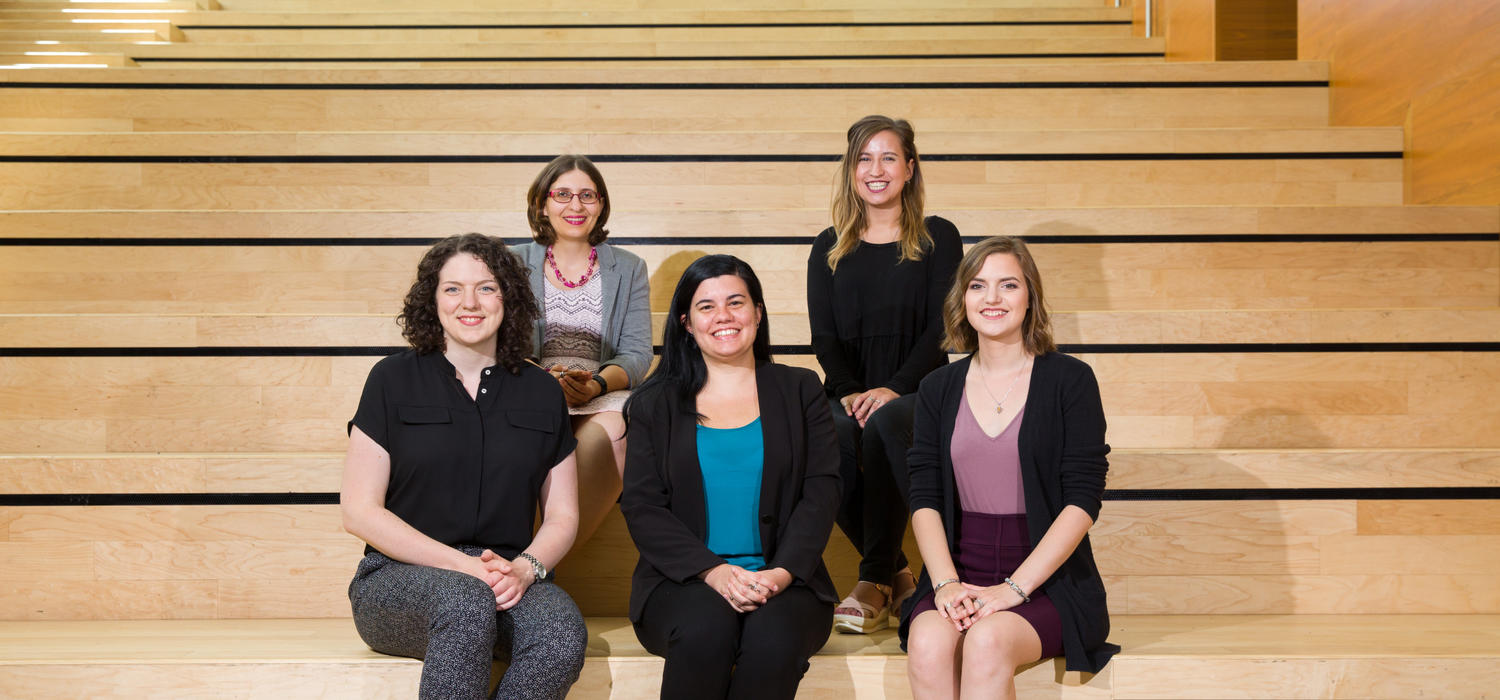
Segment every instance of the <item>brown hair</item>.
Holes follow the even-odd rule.
[[[556,235],[546,214],[546,203],[551,186],[561,176],[574,170],[582,171],[593,181],[600,200],[601,208],[593,229],[588,236],[588,243],[595,246],[601,243],[609,236],[605,226],[610,215],[611,207],[606,184],[597,167],[585,156],[573,154],[564,154],[555,158],[547,164],[530,185],[527,194],[527,217],[535,242],[547,247],[555,243]]]
[[[538,313],[537,303],[530,287],[527,268],[518,257],[509,251],[501,239],[476,233],[467,233],[443,239],[430,248],[419,262],[415,279],[405,298],[403,309],[396,319],[409,345],[419,353],[442,352],[446,345],[436,306],[436,294],[441,269],[452,257],[462,254],[472,255],[484,263],[500,286],[504,314],[497,336],[496,361],[511,372],[517,372],[532,351],[534,322]]]
[[[838,261],[858,246],[860,233],[867,228],[866,208],[854,182],[859,156],[871,138],[884,131],[891,131],[898,137],[905,157],[912,165],[911,179],[903,186],[901,194],[900,238],[901,260],[920,260],[933,241],[924,224],[924,188],[914,129],[908,121],[880,115],[869,115],[855,122],[847,131],[847,144],[833,190],[831,213],[836,239],[827,256],[828,268],[835,272]]]
[[[1034,259],[1024,241],[1014,237],[991,237],[976,244],[964,255],[955,274],[954,283],[946,296],[943,307],[944,346],[954,352],[974,352],[977,348],[977,333],[967,319],[964,301],[968,285],[978,275],[989,255],[1006,254],[1015,256],[1022,271],[1028,295],[1028,308],[1022,323],[1022,336],[1026,351],[1034,355],[1040,355],[1056,349],[1040,276]]]

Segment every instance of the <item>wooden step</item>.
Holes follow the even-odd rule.
[[[1500,617],[1485,616],[1234,616],[1128,616],[1115,618],[1111,639],[1125,648],[1100,675],[1064,673],[1055,659],[1026,668],[1017,677],[1018,693],[1025,697],[1100,698],[1407,698],[1427,694],[1479,697],[1490,691],[1487,674],[1500,655]],[[0,685],[22,696],[71,698],[121,695],[179,699],[245,692],[257,696],[348,698],[398,698],[414,696],[421,668],[417,661],[382,656],[365,648],[348,620],[307,620],[0,623],[5,662],[0,667]],[[814,661],[798,692],[798,699],[866,698],[892,700],[910,698],[903,657],[889,631],[872,636],[835,636]],[[583,676],[569,697],[635,699],[657,697],[661,661],[642,652],[627,621],[617,618],[590,618],[590,649]]]
[[[123,159],[134,156],[520,156],[547,159],[558,153],[586,153],[605,161],[612,157],[667,155],[705,157],[791,155],[835,161],[846,147],[844,131],[615,132],[413,133],[277,133],[249,132],[0,134],[0,156],[75,156]],[[1110,129],[988,131],[922,131],[919,136],[922,156],[935,163],[954,154],[1190,154],[1402,152],[1403,134],[1401,127],[1323,127],[1317,128],[1167,129],[1114,128]]]
[[[1352,207],[1194,207],[1142,206],[1083,208],[1002,208],[973,203],[932,212],[948,218],[969,235],[1017,235],[1039,242],[1051,236],[1233,236],[1331,234],[1500,234],[1500,209],[1492,206],[1452,207],[1416,206]],[[66,211],[26,210],[0,211],[0,238],[298,238],[418,238],[462,231],[481,231],[514,239],[530,238],[523,216],[524,202],[492,201],[483,208],[395,210],[385,207],[369,209],[267,212],[263,211],[118,210]],[[828,225],[828,206],[770,210],[754,200],[728,200],[697,209],[646,210],[624,205],[612,208],[611,227],[616,236],[702,236],[702,231],[733,238],[811,235]],[[1421,251],[1413,248],[1395,255],[1407,256]]]
[[[0,206],[9,209],[298,209],[353,208],[374,204],[402,208],[426,206],[452,208],[489,200],[524,201],[524,194],[539,167],[533,163],[359,163],[339,163],[9,163],[0,178]],[[1166,201],[1178,205],[1399,205],[1403,199],[1402,160],[1398,157],[1368,158],[1335,153],[1326,157],[1237,160],[1134,160],[931,162],[924,164],[928,206],[939,210],[981,200],[996,206],[1123,206],[1146,201]],[[837,166],[832,163],[611,163],[608,168],[612,198],[638,208],[671,208],[692,202],[716,202],[735,197],[753,197],[768,207],[809,208],[826,203]]]
[[[1099,376],[1112,445],[1122,448],[1383,448],[1500,447],[1500,436],[1493,428],[1500,416],[1491,398],[1500,390],[1500,352],[1238,352],[1210,347],[1203,352],[1080,353]],[[345,447],[343,424],[353,412],[367,371],[379,357],[343,355],[341,350],[294,349],[292,355],[255,356],[250,349],[228,356],[151,356],[126,348],[116,356],[9,357],[0,368],[0,397],[11,407],[0,422],[0,452],[39,454],[71,452],[329,451]],[[787,353],[777,357],[787,364],[817,368],[813,356]]]
[[[1049,305],[1056,312],[1155,311],[1241,311],[1220,320],[1250,321],[1255,329],[1214,331],[1215,317],[1159,315],[1162,338],[1177,334],[1277,333],[1274,323],[1298,319],[1267,310],[1492,308],[1500,303],[1500,249],[1490,240],[1157,243],[1145,238],[1139,242],[1050,244],[1045,236],[1029,237],[1045,280]],[[268,246],[220,242],[192,245],[46,245],[8,245],[0,259],[0,313],[345,315],[369,313],[394,317],[428,240],[468,228],[407,229],[417,239],[400,245],[331,245],[322,240]],[[707,253],[733,253],[749,263],[766,285],[767,308],[774,314],[805,314],[808,243],[752,242],[715,243],[712,239],[676,243],[670,238],[638,246],[625,240],[624,248],[642,257],[649,268],[654,310],[664,311],[683,268]],[[1395,337],[1426,327],[1445,337],[1459,317],[1436,313],[1430,327],[1417,318],[1386,329]],[[57,288],[48,281],[81,268],[89,269],[94,283]],[[660,227],[627,227],[623,216],[610,226],[617,237],[640,231],[672,235]],[[1349,323],[1380,333],[1379,317],[1351,315]],[[816,228],[769,229],[810,241]],[[1310,325],[1292,325],[1281,331],[1289,338],[1314,334]],[[704,227],[676,231],[682,237],[719,230],[709,220]],[[200,233],[214,237],[220,230],[202,229]],[[993,231],[982,227],[964,227],[965,231]],[[524,219],[514,214],[512,228]]]
[[[1213,500],[1184,497],[1174,488],[1145,495],[1109,496],[1089,536],[1116,614],[1305,613],[1500,613],[1500,596],[1489,583],[1500,570],[1500,524],[1494,499],[1360,498],[1358,488],[1316,499],[1259,500],[1231,488]],[[210,504],[172,505],[192,500],[159,493],[152,499],[165,505],[21,505],[0,507],[0,520],[10,531],[0,546],[5,618],[30,620],[309,617],[348,616],[347,584],[364,544],[342,531],[337,504],[287,505],[272,503],[228,505],[236,496],[207,494]],[[599,530],[559,565],[560,581],[588,616],[625,614],[630,576],[638,555],[616,510]],[[840,590],[854,586],[859,558],[853,546],[836,529],[822,554]],[[67,495],[78,503],[123,498],[115,495]],[[909,535],[904,549],[914,557],[919,552]]]
[[[1494,340],[1493,328],[1500,327],[1500,308],[1428,308],[1412,309],[1274,309],[1135,311],[1055,311],[1052,316],[1057,342],[1066,345],[1078,344],[1403,343],[1482,343]],[[265,314],[243,313],[160,314],[100,313],[63,314],[53,313],[0,314],[0,333],[6,347],[43,348],[132,347],[344,347],[354,338],[364,344],[395,347],[405,345],[393,312],[360,314]],[[802,346],[811,343],[806,314],[772,312],[770,322],[777,344]],[[650,322],[655,344],[660,344],[665,314],[657,311]]]
[[[1326,449],[1304,448],[1258,449],[1208,448],[1190,449],[1116,448],[1110,454],[1109,488],[1129,490],[1168,489],[1356,489],[1365,487],[1398,489],[1500,487],[1500,450],[1482,448]],[[331,493],[339,491],[344,455],[342,445],[326,452],[230,452],[154,453],[58,451],[50,454],[0,454],[0,474],[11,495],[181,493]]]

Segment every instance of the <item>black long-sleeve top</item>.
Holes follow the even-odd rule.
[[[962,241],[953,223],[932,215],[924,220],[933,243],[920,261],[900,261],[900,243],[876,244],[862,243],[839,261],[836,272],[829,270],[826,257],[837,237],[832,226],[817,235],[808,258],[807,291],[812,345],[825,377],[824,386],[829,396],[841,397],[882,386],[902,395],[915,392],[922,378],[948,360],[940,345],[942,333],[941,309],[962,255]]]

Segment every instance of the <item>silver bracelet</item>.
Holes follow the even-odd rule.
[[[531,563],[535,581],[541,581],[546,578],[548,572],[546,568],[537,558],[530,554],[523,551],[517,555],[517,559],[525,559]]]
[[[1002,581],[1006,584],[1018,595],[1022,598],[1024,604],[1031,602],[1030,597],[1023,591],[1021,587],[1010,578],[1007,577]]]
[[[960,580],[956,578],[949,578],[938,582],[933,586],[934,593],[941,589],[942,587],[953,583],[956,583]]]

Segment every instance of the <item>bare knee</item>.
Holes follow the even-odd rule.
[[[1017,667],[1035,660],[1039,654],[1040,644],[1036,634],[1024,620],[1016,615],[1003,613],[972,627],[966,633],[963,645],[965,657],[970,663],[982,665],[984,670],[999,674],[1013,674]]]
[[[945,621],[938,619],[934,621],[926,619],[929,615],[925,614],[913,622],[908,641],[908,674],[913,686],[951,683],[957,661],[956,657],[962,638]],[[930,617],[937,617],[935,612]]]

